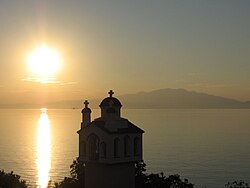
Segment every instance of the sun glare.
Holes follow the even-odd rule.
[[[36,76],[41,78],[45,78],[54,77],[56,73],[59,69],[61,64],[61,58],[59,53],[57,50],[50,48],[49,47],[45,45],[40,45],[42,46],[39,46],[30,53],[27,58],[27,62],[29,71]]]

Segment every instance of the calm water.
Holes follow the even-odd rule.
[[[187,178],[198,187],[224,187],[225,182],[236,180],[243,180],[250,183],[250,151],[249,147],[250,141],[250,110],[166,110],[123,110],[123,116],[127,118],[131,121],[145,130],[144,139],[144,159],[147,165],[148,172],[159,172],[163,171],[166,175],[179,173],[183,178]],[[48,110],[46,115],[39,110],[0,110],[0,168],[8,172],[12,170],[24,179],[29,180],[30,185],[39,185],[44,188],[43,182],[49,179],[56,181],[60,180],[69,175],[69,167],[72,162],[78,155],[78,136],[76,132],[80,128],[81,116],[80,110]],[[99,110],[93,110],[92,117],[99,117]]]

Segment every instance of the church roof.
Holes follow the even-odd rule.
[[[113,131],[111,131],[105,127],[106,121],[102,120],[95,120],[93,121],[87,126],[81,129],[81,130],[86,128],[90,126],[94,126],[97,127],[110,134],[115,134],[119,133],[117,134],[130,133],[144,133],[144,131],[132,123],[130,121],[126,120],[127,126],[127,128],[118,128],[117,131],[111,132]]]
[[[120,107],[123,105],[121,103],[117,98],[113,97],[108,97],[104,99],[103,99],[99,106],[102,107],[106,107],[111,105],[112,103],[112,106],[116,106]]]

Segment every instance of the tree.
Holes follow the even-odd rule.
[[[143,162],[139,162],[135,164],[135,187],[137,188],[141,188],[145,187],[147,179],[147,175],[145,174],[146,170],[146,164]]]
[[[58,183],[55,183],[55,188],[84,188],[84,176],[85,168],[84,163],[79,160],[79,158],[75,158],[77,159],[72,161],[74,162],[70,165],[70,171],[71,177],[65,177],[63,181]]]
[[[71,171],[70,169],[71,176],[74,180],[75,178],[81,188],[85,187],[84,186],[85,169],[85,165],[81,160],[80,162],[79,158],[76,158],[76,160],[73,160],[73,164],[71,165],[70,166]]]
[[[228,182],[225,186],[227,188],[250,188],[247,182],[246,184],[245,182],[241,180],[239,181]]]
[[[27,188],[28,186],[24,180],[21,180],[19,175],[13,173],[13,171],[12,171],[9,173],[4,172],[4,170],[0,170],[0,187],[6,188],[8,187],[13,188],[11,187],[16,188]]]
[[[193,188],[194,186],[194,184],[190,183],[189,183],[188,179],[184,179],[184,182],[180,177],[180,175],[176,174],[175,175],[171,175],[167,178],[165,180],[166,184],[170,187],[179,188]]]
[[[79,185],[77,180],[73,178],[65,177],[64,180],[58,183],[55,183],[55,188],[79,188]]]
[[[184,179],[184,182],[180,177],[180,175],[176,174],[175,175],[171,175],[168,177],[165,176],[163,172],[159,173],[161,174],[149,174],[147,177],[146,188],[194,188],[194,186],[191,182],[190,184],[187,179]]]
[[[146,171],[146,164],[143,162],[137,162],[135,166],[135,188],[193,188],[194,186],[193,184],[189,183],[187,179],[181,180],[180,175],[171,175],[168,177],[165,176],[163,172],[155,174],[153,173],[149,174],[149,175],[145,173]]]

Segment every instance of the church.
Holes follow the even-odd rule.
[[[99,106],[101,110],[101,117],[95,119],[91,122],[91,109],[88,107],[89,103],[88,101],[83,102],[85,106],[82,110],[82,118],[81,129],[77,132],[79,135],[79,159],[85,164],[85,188],[135,188],[135,163],[143,160],[143,152],[142,135],[144,131],[132,123],[127,119],[121,117],[121,110],[122,104],[117,98],[113,97],[114,92],[110,89],[109,96],[102,100]]]

